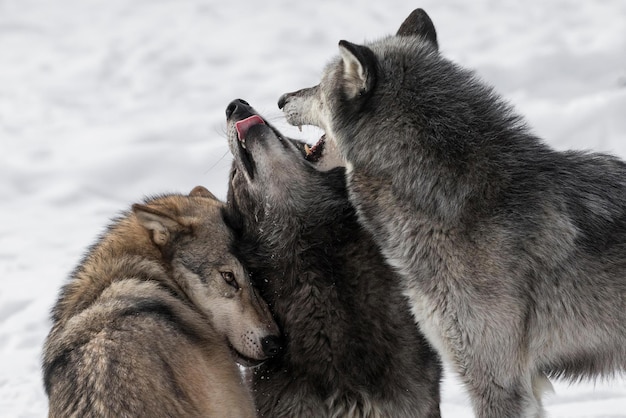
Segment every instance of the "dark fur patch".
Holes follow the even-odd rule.
[[[344,169],[338,168],[321,173],[305,162],[299,147],[269,147],[268,142],[279,138],[264,137],[264,159],[277,157],[270,152],[281,153],[282,162],[290,155],[293,162],[270,178],[262,178],[262,169],[250,184],[243,176],[231,176],[227,202],[231,212],[226,212],[227,223],[236,231],[235,250],[253,274],[253,281],[270,307],[286,339],[286,347],[282,355],[267,361],[255,369],[253,379],[255,397],[261,416],[309,418],[362,412],[365,416],[370,407],[383,417],[439,416],[439,383],[442,369],[439,360],[416,328],[397,277],[383,259],[371,237],[359,224],[354,207],[349,203]],[[289,192],[289,198],[273,197],[269,190],[275,190],[277,184]],[[232,171],[240,169],[236,159]],[[255,141],[251,134],[247,141]]]
[[[116,314],[120,317],[129,316],[136,316],[145,315],[153,317],[168,324],[168,326],[185,336],[189,341],[195,344],[201,344],[203,340],[197,329],[177,313],[176,309],[173,309],[171,305],[164,301],[156,299],[134,298],[129,298],[125,299],[129,306],[121,310]]]

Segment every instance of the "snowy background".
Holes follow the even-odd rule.
[[[111,217],[146,195],[169,191],[187,192],[200,183],[225,199],[227,173],[231,160],[226,146],[224,109],[233,98],[243,97],[281,128],[295,136],[314,138],[313,130],[300,133],[286,126],[276,104],[279,94],[317,83],[324,64],[336,53],[339,39],[359,42],[395,32],[405,17],[417,6],[426,9],[436,25],[443,54],[475,70],[526,115],[534,130],[556,148],[589,148],[615,153],[626,159],[626,0],[585,1],[547,0],[505,1],[477,0],[370,1],[368,6],[356,1],[317,1],[83,0],[0,0],[0,417],[44,417],[48,403],[42,388],[40,366],[41,345],[49,329],[48,313],[65,278]],[[555,385],[556,393],[547,399],[550,417],[626,417],[626,377],[611,380]],[[449,374],[444,385],[443,417],[471,417],[468,402],[456,379]]]

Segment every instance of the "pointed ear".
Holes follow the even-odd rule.
[[[397,36],[418,36],[432,43],[435,48],[438,49],[438,45],[436,31],[433,22],[423,9],[416,9],[407,17],[400,27],[396,35]]]
[[[193,188],[190,193],[189,196],[196,196],[209,198],[214,200],[218,200],[209,190],[204,187],[199,185]]]
[[[339,43],[339,48],[343,63],[343,81],[344,91],[350,99],[360,96],[371,91],[375,84],[377,60],[373,52],[367,47],[353,44],[342,39]]]
[[[153,242],[159,246],[164,246],[169,240],[172,232],[181,229],[181,224],[175,219],[173,215],[146,205],[134,204],[132,209],[141,225],[149,231],[150,231]]]

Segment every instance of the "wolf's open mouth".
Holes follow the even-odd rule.
[[[235,123],[235,127],[241,144],[245,149],[245,139],[250,128],[253,126],[261,124],[261,125],[265,125],[265,121],[261,117],[257,115],[253,115],[246,118]]]
[[[235,123],[235,127],[238,135],[239,142],[244,150],[246,150],[246,138],[250,128],[256,125],[266,125],[265,121],[258,115],[252,115]],[[304,156],[307,161],[316,163],[321,159],[324,149],[326,138],[324,134],[312,148],[307,144],[304,145]]]
[[[305,160],[312,162],[318,162],[322,156],[325,144],[326,139],[324,134],[322,136],[319,140],[313,147],[309,147],[308,145],[304,144],[305,154]]]
[[[328,171],[337,167],[345,167],[346,163],[338,149],[335,141],[325,133],[324,133],[318,141],[312,148],[307,145],[304,146],[304,156],[306,160],[314,164],[316,169],[320,171]]]
[[[256,166],[254,161],[246,146],[246,138],[249,130],[252,126],[259,125],[265,125],[264,119],[257,115],[253,115],[234,123],[237,134],[239,149],[238,154],[243,165],[250,178],[254,178]]]

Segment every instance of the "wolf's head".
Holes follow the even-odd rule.
[[[233,234],[224,221],[224,204],[218,200],[205,188],[198,186],[187,196],[168,196],[151,200],[144,204],[133,204],[134,216],[150,235],[151,240],[161,253],[165,264],[171,266],[171,275],[177,286],[197,308],[207,316],[217,332],[226,337],[238,361],[247,365],[274,355],[278,351],[279,331],[265,302],[259,298],[251,284],[248,272],[232,252]]]
[[[313,124],[325,130],[326,142],[334,141],[341,157],[345,160],[353,196],[357,178],[370,178],[366,183],[372,186],[371,178],[381,178],[390,183],[396,195],[418,188],[421,199],[418,204],[420,210],[446,217],[448,222],[459,217],[463,210],[471,208],[476,211],[486,210],[487,201],[500,189],[508,186],[510,180],[508,170],[501,170],[508,165],[507,154],[501,149],[514,150],[528,139],[528,131],[522,118],[486,84],[476,77],[472,71],[464,69],[439,54],[436,32],[432,22],[424,10],[416,9],[402,24],[396,34],[364,45],[358,45],[345,41],[339,41],[339,55],[327,65],[319,85],[283,95],[279,100],[279,107],[283,109],[289,123],[296,125]],[[367,199],[359,203],[352,199],[361,212]],[[392,197],[387,197],[387,204],[391,204]]]
[[[431,94],[428,78],[430,73],[436,70],[440,60],[436,31],[428,15],[421,9],[416,9],[403,23],[395,35],[386,37],[366,45],[358,45],[343,40],[339,42],[339,55],[328,64],[319,85],[284,94],[279,100],[278,105],[285,112],[288,122],[296,126],[315,125],[325,130],[326,142],[336,141],[340,152],[351,164],[359,163],[351,152],[359,136],[375,139],[388,138],[393,134],[411,135],[419,128],[420,120],[415,120],[415,102],[421,94]],[[371,153],[376,154],[379,143],[368,147]],[[369,150],[359,150],[358,157],[363,158]],[[406,153],[412,152],[407,148]]]
[[[238,99],[229,104],[226,111],[230,149],[234,157],[228,193],[229,220],[237,234],[238,253],[253,273],[253,279],[268,302],[284,330],[289,333],[286,344],[293,338],[293,329],[289,331],[288,326],[294,327],[300,314],[294,312],[293,301],[299,300],[301,312],[309,312],[312,302],[305,283],[332,281],[340,267],[332,266],[337,255],[332,251],[352,241],[359,230],[353,208],[348,201],[344,167],[328,168],[327,161],[319,157],[320,144],[312,150],[303,142],[285,137],[243,100]]]
[[[233,205],[254,224],[261,225],[266,221],[271,222],[268,217],[283,223],[291,219],[299,219],[301,224],[296,226],[298,231],[314,228],[314,224],[323,223],[324,219],[316,219],[317,215],[332,213],[329,207],[334,201],[347,199],[333,199],[334,194],[345,194],[344,168],[338,166],[339,161],[333,160],[322,155],[323,142],[311,148],[302,141],[286,137],[260,115],[245,101],[238,99],[230,103],[226,110],[229,147],[234,157],[230,178],[228,202]]]

